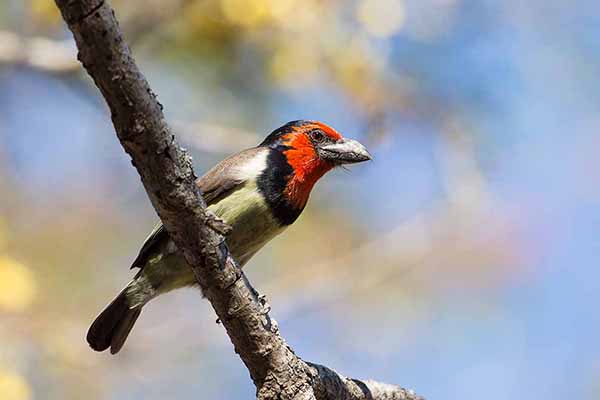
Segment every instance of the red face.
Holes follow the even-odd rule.
[[[334,129],[320,122],[308,120],[306,124],[294,127],[292,131],[282,136],[282,144],[291,148],[284,151],[287,161],[294,170],[294,175],[288,182],[285,192],[287,198],[293,205],[299,208],[304,207],[315,183],[326,173],[338,165],[345,163],[341,153],[336,153],[335,149],[353,141],[347,141]],[[340,155],[336,159],[335,154]],[[369,159],[365,157],[362,161]]]

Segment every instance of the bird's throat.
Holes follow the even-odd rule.
[[[284,193],[289,203],[296,208],[301,209],[306,205],[312,189],[317,181],[326,173],[333,168],[331,165],[320,160],[313,150],[302,150],[292,149],[285,152],[288,162],[292,168],[293,172],[288,179]]]

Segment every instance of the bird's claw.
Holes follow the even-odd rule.
[[[226,236],[232,231],[232,227],[229,225],[222,219],[211,213],[207,213],[207,224],[215,231],[221,235]]]
[[[258,298],[259,301],[262,306],[263,306],[264,310],[264,314],[268,314],[271,310],[271,307],[267,300],[267,296],[265,295],[260,295]]]

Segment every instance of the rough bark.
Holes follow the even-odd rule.
[[[166,228],[192,268],[200,285],[226,330],[238,354],[245,364],[257,389],[257,399],[316,399],[321,400],[346,399],[359,400],[418,399],[415,394],[396,386],[345,378],[327,367],[305,362],[298,357],[279,334],[276,322],[268,316],[268,307],[251,286],[243,273],[229,254],[224,240],[228,227],[208,213],[200,192],[195,183],[196,178],[189,155],[180,147],[165,120],[160,103],[136,65],[121,32],[113,10],[106,0],[55,0],[63,17],[74,36],[78,50],[78,58],[102,93],[110,109],[112,121],[121,144],[131,157],[151,201]]]

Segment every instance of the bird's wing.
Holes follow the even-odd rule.
[[[149,236],[145,240],[136,258],[131,265],[130,269],[138,268],[142,269],[146,263],[153,249],[160,243],[165,240],[168,240],[168,234],[163,225],[160,221],[153,229]]]
[[[256,156],[258,152],[265,150],[261,148],[252,148],[233,155],[225,159],[216,165],[195,182],[200,189],[204,199],[209,206],[218,202],[231,193],[244,185],[246,180],[236,167],[244,164]],[[169,240],[169,236],[161,221],[159,222],[144,242],[136,258],[132,264],[130,269],[137,268],[143,269],[148,259],[161,244]]]
[[[238,153],[225,159],[216,165],[200,178],[196,182],[202,193],[203,198],[209,206],[217,203],[232,192],[240,188],[246,181],[249,177],[245,174],[241,172],[242,166],[246,165],[257,156],[259,152],[266,150],[262,148],[252,148]]]

